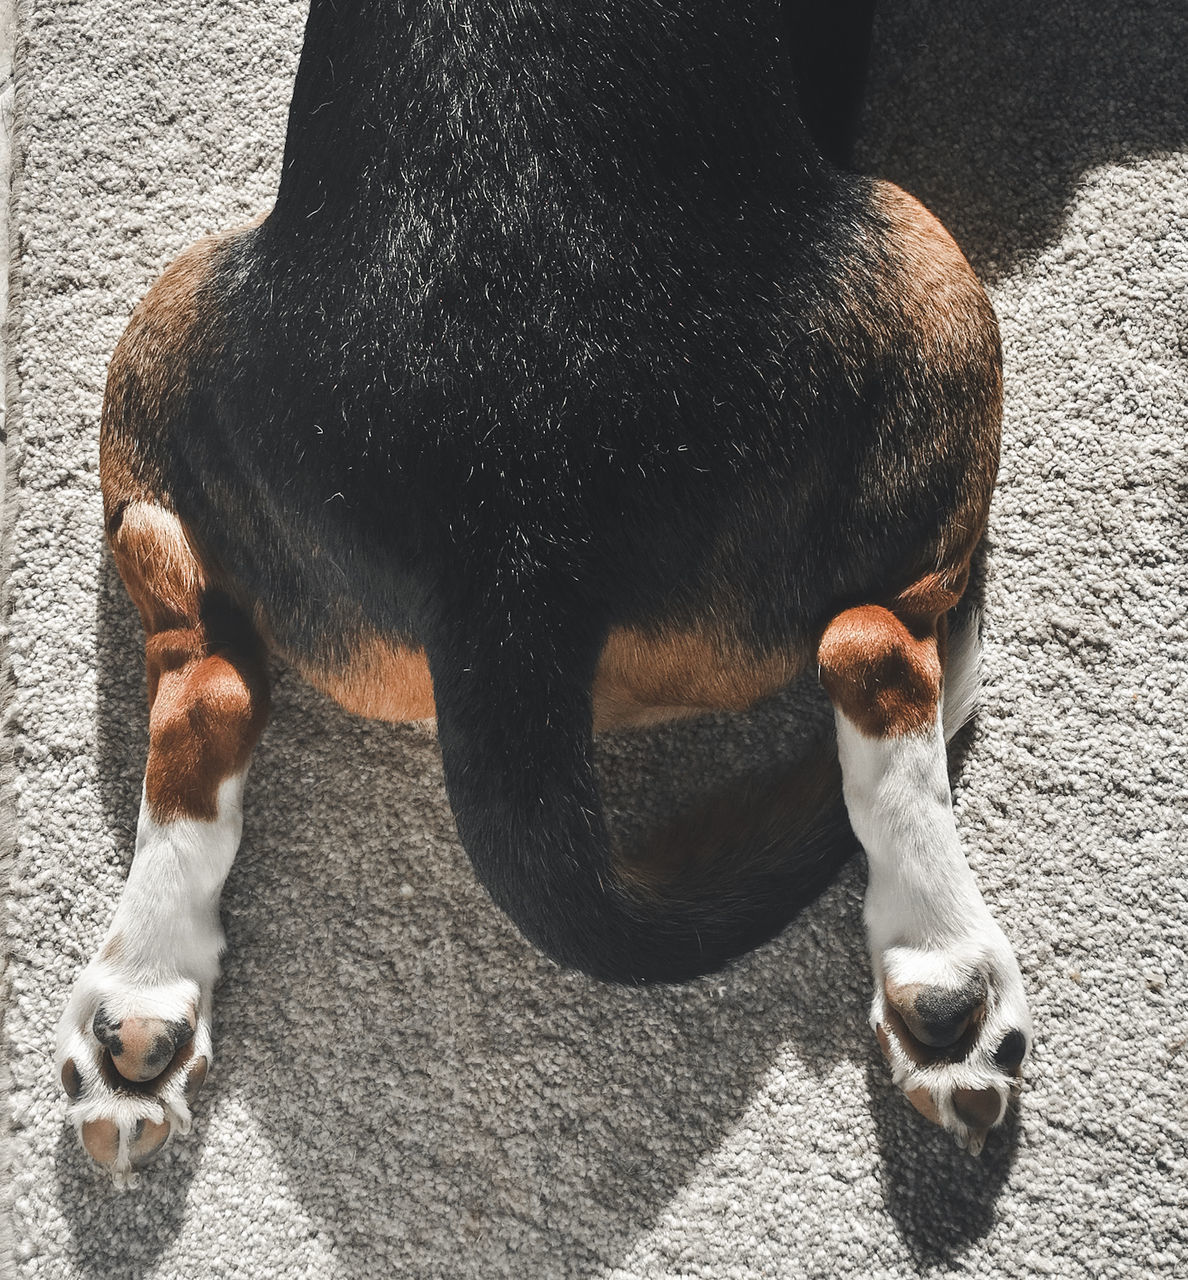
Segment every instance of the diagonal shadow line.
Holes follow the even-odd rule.
[[[1181,65],[1188,38],[1188,9],[1169,0],[1152,0],[1120,6],[1105,0],[1082,0],[1036,5],[1020,0],[960,0],[940,6],[925,0],[903,0],[877,6],[865,128],[859,151],[860,168],[899,183],[923,200],[949,229],[983,279],[991,283],[1013,272],[1058,238],[1083,175],[1099,165],[1188,146],[1188,122]]]

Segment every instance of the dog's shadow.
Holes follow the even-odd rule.
[[[57,1166],[78,1260],[88,1275],[149,1275],[183,1227],[188,1183],[207,1159],[234,1173],[262,1141],[282,1160],[311,1229],[329,1236],[346,1274],[375,1275],[377,1256],[408,1273],[502,1274],[513,1251],[522,1277],[589,1274],[621,1258],[736,1126],[774,1061],[796,1062],[794,1088],[813,1089],[843,1061],[858,1066],[879,1145],[883,1202],[906,1251],[922,1265],[954,1259],[988,1230],[1019,1139],[1015,1121],[973,1162],[913,1113],[891,1087],[865,1024],[868,975],[860,917],[861,867],[857,864],[780,939],[720,977],[675,990],[619,991],[559,972],[528,949],[477,888],[452,831],[433,736],[418,727],[362,724],[282,676],[274,720],[253,766],[245,846],[224,896],[230,948],[216,1003],[216,1065],[198,1109],[197,1133],[168,1152],[136,1196],[102,1198],[72,1135],[64,1135]],[[936,209],[986,278],[1004,274],[1055,236],[1080,175],[1102,161],[1180,145],[1188,138],[1188,111],[1165,65],[1182,41],[1157,23],[1174,15],[1091,0],[1076,6],[910,2],[881,8],[873,58],[873,95],[860,162],[917,193]],[[717,762],[796,755],[794,715],[819,725],[823,708],[801,692],[740,720],[696,722],[610,745],[601,758],[609,804],[628,820],[698,787]],[[139,627],[107,561],[99,605],[100,768],[106,819],[130,855],[146,740]]]
[[[229,949],[216,1001],[216,1065],[198,1108],[198,1129],[149,1170],[135,1196],[94,1196],[95,1175],[70,1134],[64,1134],[57,1167],[80,1261],[91,1274],[149,1275],[184,1223],[188,1184],[206,1162],[233,1172],[262,1144],[281,1161],[312,1229],[330,1238],[346,1273],[373,1274],[376,1255],[414,1260],[417,1273],[492,1274],[512,1248],[524,1277],[584,1274],[621,1257],[742,1118],[763,1077],[783,1054],[801,1104],[844,1059],[863,1068],[883,1161],[887,1204],[916,1256],[948,1258],[980,1233],[1009,1165],[1010,1143],[999,1138],[980,1163],[972,1162],[910,1111],[889,1083],[865,1023],[868,971],[860,915],[861,869],[859,862],[780,939],[721,975],[677,989],[620,990],[557,970],[525,944],[479,889],[455,838],[431,730],[357,721],[280,670],[273,721],[252,767],[245,843],[223,897]],[[625,830],[669,811],[756,759],[793,758],[828,725],[829,709],[814,688],[800,687],[749,716],[696,721],[647,735],[620,736],[599,749],[603,789],[614,824]],[[107,558],[99,603],[102,797],[108,822],[130,852],[146,738],[139,625]]]
[[[939,5],[926,0],[901,0],[877,6],[871,73],[858,160],[863,170],[898,182],[923,200],[950,230],[983,280],[995,283],[1059,237],[1069,203],[1084,176],[1096,166],[1183,147],[1188,141],[1188,108],[1183,87],[1182,52],[1188,40],[1188,8],[1173,4],[1119,5],[1108,0],[1048,5],[1021,0],[965,0]]]

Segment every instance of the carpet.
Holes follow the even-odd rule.
[[[956,804],[970,862],[1022,962],[1038,1038],[1018,1110],[975,1161],[919,1118],[893,1090],[867,1026],[860,862],[778,940],[723,974],[676,990],[620,992],[559,971],[528,948],[476,885],[454,834],[431,730],[360,722],[278,670],[274,716],[253,765],[244,845],[223,897],[229,949],[216,999],[215,1062],[190,1138],[175,1143],[133,1193],[116,1194],[79,1151],[52,1073],[52,1031],[70,983],[100,939],[130,861],[146,736],[139,626],[102,546],[96,431],[107,359],[133,305],[181,247],[265,209],[274,187],[305,5],[297,0],[22,0],[17,6],[17,127],[7,361],[10,438],[7,563],[11,849],[7,855],[7,1245],[19,1280],[350,1277],[658,1280],[662,1277],[1141,1277],[1188,1274],[1188,799],[1185,404],[1188,356],[1188,10],[1177,0],[1057,3],[903,0],[880,13],[860,163],[915,192],[944,219],[991,290],[1003,329],[1007,375],[1003,463],[988,542],[984,594],[988,684],[978,723],[955,769]],[[605,740],[598,756],[611,816],[625,828],[674,809],[713,780],[796,752],[828,718],[819,694],[806,685],[753,713]]]

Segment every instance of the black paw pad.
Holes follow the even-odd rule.
[[[1013,1071],[1019,1068],[1026,1054],[1027,1048],[1026,1040],[1022,1032],[1016,1029],[1008,1032],[1002,1039],[994,1053],[993,1058],[994,1064],[1006,1071]]]
[[[84,1085],[81,1075],[73,1059],[68,1059],[63,1065],[60,1076],[61,1085],[69,1099],[75,1100],[82,1095]]]
[[[194,1029],[186,1019],[179,1019],[169,1024],[154,1039],[143,1060],[143,1068],[157,1074],[171,1061],[178,1050],[191,1041],[194,1035]]]
[[[914,1017],[909,1024],[914,1035],[925,1044],[934,1047],[947,1047],[959,1040],[985,1002],[987,991],[985,979],[976,974],[962,987],[954,990],[937,986],[922,986],[916,993],[914,1003]]]
[[[118,1057],[124,1052],[124,1046],[119,1034],[123,1021],[115,1019],[108,1014],[104,1006],[100,1005],[94,1016],[92,1024],[92,1031],[96,1038],[111,1054],[113,1058]]]

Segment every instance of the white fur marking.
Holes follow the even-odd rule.
[[[977,1043],[964,1060],[917,1066],[891,1038],[893,1078],[906,1091],[925,1085],[936,1101],[943,1125],[976,1154],[983,1139],[957,1116],[951,1099],[955,1088],[995,1089],[1000,1097],[999,1120],[1004,1113],[1011,1079],[991,1061],[995,1048],[1008,1030],[1019,1029],[1030,1044],[1031,1022],[1019,969],[1008,941],[991,916],[961,850],[951,804],[944,733],[938,723],[917,734],[883,738],[869,738],[839,711],[835,711],[844,794],[852,825],[867,854],[869,877],[864,911],[875,981],[871,1025],[888,1024],[885,978],[900,986],[915,984],[960,988],[973,974],[981,974],[987,985],[986,1008]],[[946,675],[945,728],[951,737],[972,713],[980,683],[975,621],[954,639]]]
[[[125,964],[148,980],[180,971],[191,977],[213,981],[217,974],[217,959],[224,943],[218,919],[219,896],[234,859],[242,833],[242,801],[246,771],[225,780],[218,788],[214,821],[180,817],[163,823],[153,818],[146,800],[142,797],[134,858],[123,895],[107,936],[121,938]]]
[[[973,717],[980,699],[983,680],[982,653],[980,636],[981,614],[975,610],[967,615],[960,627],[955,627],[950,631],[943,680],[942,719],[946,741],[950,741]]]
[[[169,1023],[196,1015],[193,1057],[211,1059],[211,990],[216,979],[223,937],[218,917],[218,898],[240,842],[245,771],[220,784],[214,821],[185,818],[158,823],[142,797],[135,856],[123,894],[101,950],[77,979],[57,1030],[56,1072],[73,1059],[84,1087],[67,1112],[78,1131],[90,1120],[114,1121],[120,1129],[119,1154],[109,1172],[118,1187],[135,1185],[129,1149],[131,1132],[138,1120],[171,1121],[170,1135],[188,1132],[192,1120],[184,1094],[187,1072],[180,1071],[149,1094],[129,1094],[111,1089],[99,1068],[104,1051],[93,1033],[92,1022],[100,1004],[115,1021],[129,1017],[157,1017]]]

